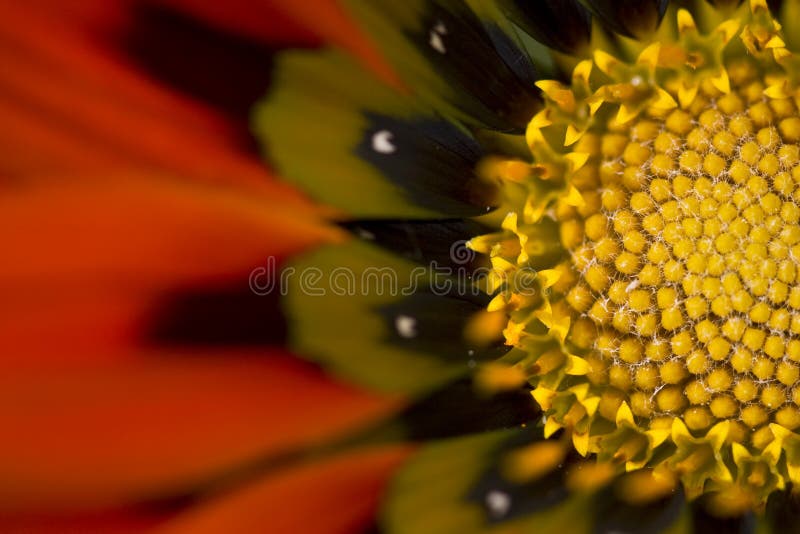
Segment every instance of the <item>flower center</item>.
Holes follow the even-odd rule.
[[[625,62],[601,51],[575,65],[570,86],[553,81],[538,82],[546,103],[525,132],[534,162],[498,158],[485,161],[482,171],[502,183],[506,209],[498,233],[472,238],[470,247],[489,256],[493,269],[483,282],[494,296],[488,310],[505,312],[509,318],[502,335],[513,348],[502,362],[515,373],[496,373],[507,385],[509,376],[526,379],[545,414],[545,438],[562,429],[580,455],[594,454],[600,463],[627,471],[645,468],[682,481],[689,498],[714,493],[727,508],[762,506],[770,492],[800,480],[800,400],[800,119],[798,115],[800,62],[787,50],[764,0],[752,0],[710,33],[701,35],[688,11],[677,10],[677,34],[643,47],[635,61]]]
[[[792,429],[800,426],[800,389],[794,389],[800,373],[800,285],[795,283],[800,255],[800,209],[795,201],[800,195],[800,135],[800,122],[794,102],[789,99],[771,100],[763,94],[766,86],[753,64],[745,61],[728,68],[733,88],[726,94],[698,94],[689,107],[643,117],[625,125],[609,124],[606,131],[581,144],[592,155],[573,180],[584,202],[578,207],[561,201],[556,207],[562,245],[570,252],[572,272],[561,283],[573,322],[570,340],[583,350],[592,369],[588,380],[625,392],[634,415],[648,418],[679,414],[691,431],[706,429],[719,420],[734,420],[734,433],[741,439],[772,421]]]

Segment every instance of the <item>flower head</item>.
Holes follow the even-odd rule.
[[[799,481],[791,464],[800,423],[800,207],[800,129],[797,70],[788,6],[773,10],[762,0],[738,4],[677,6],[666,2],[610,3],[544,2],[537,6],[511,1],[480,3],[412,2],[408,8],[376,7],[352,1],[352,9],[372,31],[406,84],[399,94],[360,82],[357,90],[338,90],[359,121],[318,125],[332,137],[339,164],[330,170],[330,193],[312,177],[311,163],[285,158],[285,172],[349,213],[374,221],[349,224],[383,247],[402,252],[407,246],[377,218],[399,218],[414,243],[417,261],[431,256],[437,245],[430,235],[449,224],[490,269],[473,275],[466,287],[481,289],[487,297],[484,311],[461,312],[461,335],[434,348],[421,342],[430,321],[419,306],[424,302],[447,314],[444,302],[466,300],[455,291],[442,298],[383,299],[369,304],[394,318],[403,349],[469,354],[476,387],[485,394],[527,387],[543,414],[540,430],[546,441],[508,455],[498,476],[515,482],[538,480],[575,452],[594,466],[572,476],[572,485],[601,485],[617,476],[636,481],[626,493],[660,496],[679,487],[689,500],[701,498],[716,514],[762,510],[772,495]],[[274,146],[288,136],[275,120],[298,89],[288,76],[284,90],[262,112],[259,123]],[[332,348],[309,343],[308,350],[356,375],[390,387],[399,381],[371,373],[368,362],[345,363]],[[462,359],[434,360],[436,366],[413,377],[423,388],[464,371]],[[510,505],[496,495],[491,500],[499,518]],[[299,80],[304,69],[299,59],[286,65]],[[366,176],[377,170],[390,180],[380,183]],[[369,188],[370,193],[351,195],[349,187]],[[350,63],[332,56],[342,73]],[[305,63],[305,76],[323,67]],[[407,361],[396,354],[387,369]],[[274,151],[279,164],[287,150]],[[448,222],[419,221],[444,216]],[[471,234],[465,224],[482,226]]]
[[[487,290],[496,295],[488,308],[509,313],[505,337],[516,353],[514,365],[526,370],[535,397],[547,415],[545,437],[565,427],[577,451],[629,471],[646,468],[680,477],[690,498],[716,491],[729,507],[738,498],[743,506],[761,506],[774,490],[796,481],[781,463],[783,435],[800,426],[800,339],[800,287],[796,283],[800,243],[800,210],[797,203],[800,175],[800,120],[797,116],[794,59],[781,37],[780,25],[763,2],[754,1],[702,33],[689,10],[677,9],[675,38],[653,38],[627,63],[600,49],[573,67],[570,82],[538,81],[546,103],[530,122],[525,135],[534,161],[498,158],[486,163],[484,173],[502,182],[508,210],[499,232],[473,239],[469,245],[503,266],[501,275],[490,279]],[[562,248],[563,257],[539,272],[539,289],[521,296],[512,278],[533,264],[542,264],[537,250],[550,250],[555,239]],[[556,358],[543,372],[537,361]]]

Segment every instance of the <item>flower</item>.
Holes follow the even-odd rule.
[[[0,26],[14,69],[0,79],[8,118],[4,157],[10,187],[0,199],[10,253],[2,279],[7,292],[2,456],[2,531],[351,532],[370,528],[394,532],[782,530],[796,521],[800,433],[795,279],[799,238],[795,172],[800,159],[795,68],[797,2],[668,2],[415,0],[379,3],[363,0],[296,2],[212,4],[190,1],[3,5]],[[275,38],[318,46],[317,35],[340,47],[284,51],[276,56],[268,93],[248,112],[267,84],[265,68]],[[249,148],[248,115],[267,161],[321,204],[314,204],[272,177]]]
[[[633,511],[605,516],[608,509],[651,509],[653,525],[679,527],[693,514],[771,522],[797,478],[794,470],[800,415],[797,268],[800,238],[796,194],[800,131],[791,20],[796,6],[754,0],[744,3],[676,5],[665,2],[471,2],[414,2],[401,6],[376,6],[356,1],[346,3],[392,63],[402,82],[379,83],[348,57],[332,50],[283,56],[270,97],[256,110],[255,127],[283,175],[341,211],[356,241],[319,250],[294,265],[332,273],[343,266],[361,274],[380,265],[406,278],[417,264],[427,264],[425,287],[400,297],[373,292],[355,298],[329,275],[328,296],[320,301],[298,280],[286,300],[296,349],[350,379],[385,390],[421,395],[463,375],[485,396],[529,388],[542,417],[524,420],[523,428],[426,447],[397,477],[384,509],[390,531],[455,530],[471,525],[557,525],[580,508],[587,528],[625,530],[642,521]],[[421,486],[435,464],[445,480],[426,492]],[[464,261],[448,247],[461,239],[477,256]],[[454,277],[444,291],[436,283],[441,265]]]

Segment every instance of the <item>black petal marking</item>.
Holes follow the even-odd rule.
[[[774,493],[770,495],[766,507],[765,516],[771,525],[774,532],[779,533],[795,534],[800,533],[800,497],[793,491],[793,487],[783,491]]]
[[[406,192],[410,200],[423,207],[453,216],[474,216],[488,212],[494,201],[494,187],[478,178],[475,171],[478,162],[482,156],[480,147],[474,139],[454,125],[444,120],[425,119],[407,120],[366,112],[365,116],[369,124],[364,133],[362,141],[355,149],[356,155],[380,170],[383,175]]]
[[[495,47],[496,50],[506,64],[517,76],[521,80],[532,87],[541,77],[527,55],[523,53],[504,31],[500,27],[495,24],[487,24],[486,30]]]
[[[253,104],[261,98],[270,84],[272,59],[276,50],[263,44],[238,35],[226,33],[164,6],[141,4],[136,6],[132,28],[122,37],[124,50],[149,73],[164,83],[212,106],[233,119],[240,128],[243,146],[255,150],[249,127],[250,113]]]
[[[658,534],[668,530],[680,518],[686,504],[683,491],[679,489],[672,494],[660,500],[644,505],[639,506],[628,504],[617,499],[612,491],[602,491],[597,494],[597,503],[595,530],[598,534],[604,533],[623,532],[627,534]]]
[[[666,11],[669,0],[585,0],[588,6],[608,28],[620,34],[630,37],[639,38],[649,35],[657,29]]]
[[[720,518],[710,515],[707,511],[704,505],[700,502],[694,502],[692,508],[693,532],[711,533],[718,534],[755,534],[756,530],[756,519],[753,513],[747,513],[743,516],[727,518]]]
[[[489,299],[486,295],[472,295],[467,287],[458,287],[457,281],[451,279],[452,286],[443,287],[440,295],[428,289],[421,289],[414,294],[381,308],[379,312],[385,319],[389,334],[387,342],[402,348],[426,353],[445,361],[465,363],[495,359],[504,354],[510,349],[499,340],[488,347],[473,346],[464,339],[464,331],[467,321],[476,313],[485,309]],[[446,278],[442,276],[441,282],[446,284]],[[449,295],[444,293],[449,289]]]
[[[536,419],[541,412],[527,389],[523,389],[500,393],[490,397],[477,396],[474,386],[470,380],[463,379],[435,392],[410,406],[399,417],[399,422],[406,432],[408,439],[418,441],[447,438],[462,435],[516,427]]]
[[[465,496],[467,500],[481,504],[485,510],[487,523],[496,524],[533,514],[559,504],[569,496],[569,492],[564,483],[565,465],[577,460],[579,456],[575,453],[571,453],[560,466],[537,480],[521,485],[510,482],[501,474],[499,462],[494,461]],[[528,427],[501,446],[494,455],[496,459],[516,448],[527,446],[543,439],[541,429],[537,427]]]
[[[705,0],[716,7],[734,7],[740,5],[745,0]],[[768,0],[769,4],[775,0]]]
[[[541,0],[533,2],[529,0],[502,0],[500,3],[509,18],[535,39],[549,47],[562,52],[570,54],[578,53],[589,44],[591,33],[591,17],[589,11],[575,0]]]
[[[505,60],[509,55],[507,51],[502,54],[498,52],[477,16],[460,0],[445,2],[426,2],[425,11],[422,15],[421,28],[417,33],[407,30],[408,36],[443,79],[450,81],[457,93],[456,98],[463,98],[467,92],[476,102],[467,104],[465,109],[488,126],[500,130],[522,132],[533,115],[538,104],[538,96],[534,86],[518,76],[519,68],[511,69]],[[518,52],[512,61],[530,61],[522,53]]]
[[[149,339],[157,344],[185,346],[268,346],[284,345],[287,338],[286,322],[280,310],[280,291],[273,291],[266,295],[258,295],[253,292],[246,279],[243,283],[223,288],[199,288],[177,293],[165,299],[155,314],[150,331]]]
[[[769,8],[775,17],[780,16],[780,12],[783,5],[783,0],[766,0]]]
[[[473,237],[491,232],[488,227],[469,219],[451,219],[447,220],[363,220],[341,223],[357,237],[392,251],[408,259],[424,265],[435,265],[452,269],[465,268],[471,272],[481,265],[481,261],[475,253],[466,248],[466,241]]]

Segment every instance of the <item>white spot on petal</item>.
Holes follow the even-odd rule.
[[[417,334],[417,322],[415,318],[404,315],[396,316],[395,326],[398,333],[401,337],[408,338],[414,338]]]
[[[372,147],[375,152],[386,154],[391,154],[395,152],[397,148],[392,142],[393,134],[390,130],[381,130],[372,135]]]
[[[486,496],[486,504],[492,516],[498,518],[505,516],[511,507],[511,498],[507,493],[496,490],[489,491]]]
[[[635,279],[626,286],[626,291],[630,292],[638,287],[640,283],[640,279]]]
[[[369,240],[373,240],[375,239],[375,235],[371,232],[367,230],[360,228],[357,229],[357,233],[362,239]]]
[[[431,47],[439,53],[444,54],[447,52],[446,47],[440,33],[436,31],[436,27],[430,31],[429,43]]]

